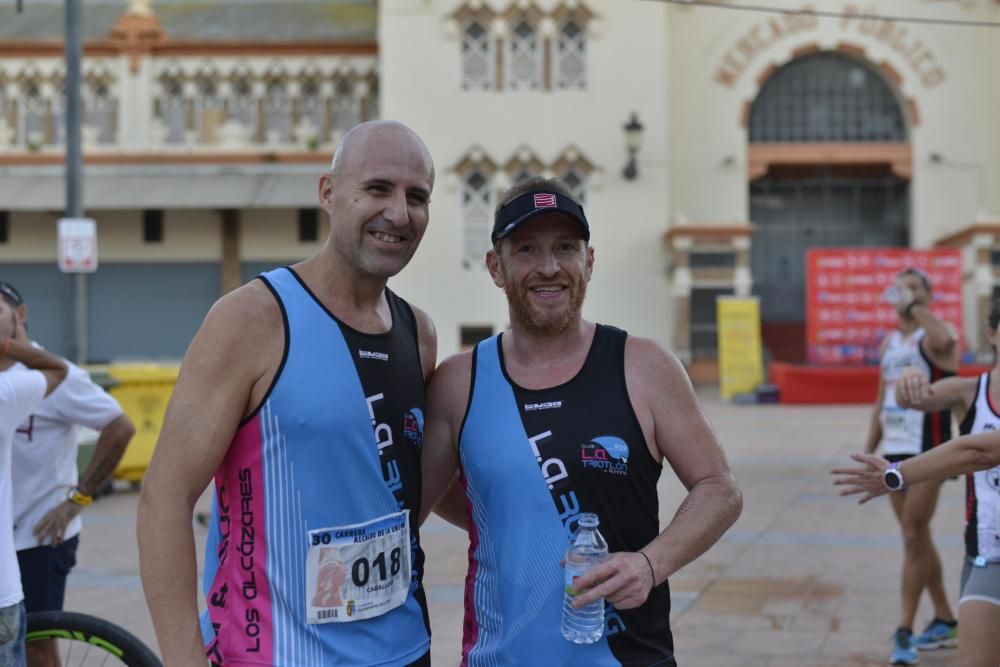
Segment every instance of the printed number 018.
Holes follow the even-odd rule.
[[[390,553],[388,572],[385,552],[381,552],[370,562],[364,556],[355,561],[352,567],[352,580],[355,586],[361,587],[367,584],[374,568],[378,569],[377,577],[382,581],[386,581],[390,576],[394,577],[399,573],[401,566],[401,548],[395,547]]]

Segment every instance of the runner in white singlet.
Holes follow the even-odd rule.
[[[967,475],[966,528],[966,557],[963,567],[958,619],[962,629],[959,656],[960,667],[996,667],[1000,649],[1000,542],[1000,389],[1000,360],[991,371],[976,377],[951,377],[930,384],[924,374],[916,372],[907,373],[897,380],[895,396],[899,406],[931,413],[949,409],[960,420],[962,436],[932,450],[897,464],[893,471],[887,459],[861,454],[852,456],[865,467],[834,470],[841,477],[834,483],[848,487],[841,494],[863,493],[862,502],[889,491],[890,485],[906,491],[892,494],[893,499],[929,486],[937,487],[939,480],[963,474]],[[1000,342],[1000,300],[993,304],[988,323],[989,339],[995,350]]]
[[[871,455],[880,444],[887,460],[897,463],[942,443],[951,438],[951,418],[947,411],[928,414],[900,407],[895,400],[895,384],[906,374],[918,374],[931,382],[955,373],[957,366],[957,337],[949,326],[930,312],[931,286],[927,275],[916,269],[908,269],[898,274],[893,296],[895,308],[899,317],[898,328],[883,341],[880,357],[880,382],[865,449]],[[929,524],[936,507],[940,484],[929,484],[891,496],[892,506],[902,531],[904,546],[900,620],[893,637],[891,664],[917,664],[917,648],[935,648],[953,642],[955,620],[945,593],[939,556],[932,540]],[[912,631],[920,598],[925,588],[930,595],[936,615],[920,636],[914,637]]]

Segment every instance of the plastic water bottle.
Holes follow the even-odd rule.
[[[603,634],[605,622],[604,613],[604,599],[602,598],[582,608],[576,609],[571,604],[576,595],[582,592],[574,589],[575,581],[582,576],[594,565],[604,560],[608,554],[608,545],[598,530],[599,520],[597,515],[592,513],[583,513],[578,516],[578,528],[567,549],[565,559],[565,587],[561,627],[562,634],[567,640],[580,644],[589,644],[598,641]]]

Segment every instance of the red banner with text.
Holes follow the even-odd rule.
[[[835,248],[807,250],[806,319],[808,358],[812,364],[854,364],[877,363],[880,344],[885,335],[896,328],[898,317],[893,307],[883,296],[887,289],[894,284],[897,274],[906,268],[914,267],[928,274],[932,288],[931,312],[953,326],[961,338],[962,271],[960,251],[955,249],[915,250],[896,248]]]

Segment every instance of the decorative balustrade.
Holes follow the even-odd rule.
[[[375,56],[338,56],[313,58],[243,57],[150,58],[150,67],[130,68],[126,57],[106,59],[86,58],[83,71],[82,102],[83,142],[87,152],[261,152],[330,150],[344,132],[357,123],[378,117],[378,79]],[[65,101],[63,64],[59,58],[0,58],[0,153],[61,153],[65,138]]]

